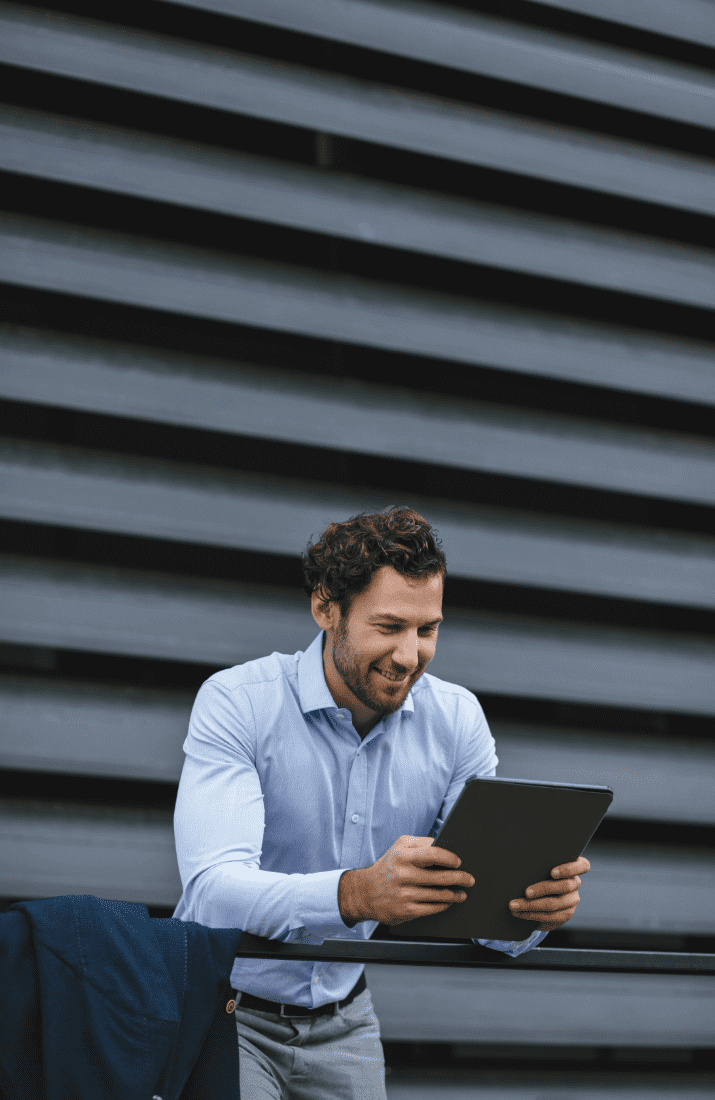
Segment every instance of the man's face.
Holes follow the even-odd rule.
[[[442,618],[443,577],[438,575],[419,580],[408,579],[388,565],[377,571],[367,589],[353,599],[346,617],[338,619],[333,635],[333,662],[338,673],[356,698],[376,713],[390,713],[400,708],[410,690],[434,655],[439,624]]]

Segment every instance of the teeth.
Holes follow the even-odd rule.
[[[392,682],[401,682],[407,678],[403,675],[401,676],[388,673],[378,668],[376,670],[383,676],[387,679]]]

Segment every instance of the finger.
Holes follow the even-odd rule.
[[[553,897],[544,897],[530,901],[522,899],[516,899],[510,903],[510,909],[514,915],[525,916],[529,919],[538,919],[541,915],[545,918],[560,911],[577,907],[580,900],[578,892],[574,891],[566,895]]]
[[[466,900],[467,895],[465,891],[461,890],[443,889],[432,889],[424,887],[420,887],[419,892],[414,894],[411,899],[421,905],[429,903],[434,904],[449,904]],[[551,914],[546,914],[547,918]]]
[[[581,885],[581,878],[577,876],[574,878],[568,878],[555,882],[551,880],[542,881],[531,885],[525,890],[525,898],[538,898],[543,896],[552,895],[565,894],[571,892],[576,889]]]
[[[551,931],[557,929],[568,921],[573,915],[575,910],[571,910],[558,915],[558,919],[554,918],[545,920],[537,923],[537,929],[543,931]]]
[[[539,928],[550,927],[557,927],[571,919],[576,910],[576,907],[572,907],[566,910],[562,910],[557,913],[549,913],[515,914],[518,918],[531,923],[536,923]]]
[[[460,890],[466,887],[472,887],[475,883],[474,877],[467,872],[448,870],[441,871],[437,870],[425,874],[423,870],[419,870],[414,873],[415,884],[428,888],[447,887]]]
[[[458,868],[461,864],[461,859],[454,853],[442,848],[436,847],[431,847],[422,851],[416,851],[410,855],[411,862],[423,867],[430,867],[437,864],[445,867]]]
[[[415,836],[409,835],[403,835],[395,842],[395,846],[414,848],[434,845],[434,838],[430,837]]]
[[[590,869],[590,863],[585,857],[581,856],[578,860],[560,865],[552,869],[551,876],[557,879],[573,877],[587,873]]]

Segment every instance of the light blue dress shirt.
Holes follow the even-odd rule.
[[[435,836],[469,776],[493,776],[498,762],[492,737],[478,700],[466,689],[423,673],[399,710],[383,718],[362,741],[352,724],[350,711],[337,708],[324,678],[322,630],[308,649],[293,655],[274,654],[214,674],[200,687],[192,711],[174,817],[176,847],[183,892],[173,916],[212,927],[235,928],[287,942],[319,944],[326,938],[368,940],[379,922],[363,921],[350,928],[343,922],[338,905],[338,883],[344,871],[373,865],[402,835]],[[236,959],[231,974],[231,987],[275,1001],[312,1007],[345,998],[360,976],[364,964]],[[476,941],[514,956],[537,945],[547,933],[536,931],[522,942]]]

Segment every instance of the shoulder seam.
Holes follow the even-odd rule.
[[[288,679],[288,675],[284,672],[280,672],[270,677],[267,676],[249,680],[245,680],[231,687],[227,685],[219,684],[231,693],[243,687],[254,686],[258,684],[267,684],[283,678]],[[211,675],[205,683],[209,683],[216,682],[215,677],[221,675],[221,671],[231,671],[229,670],[222,670]]]

